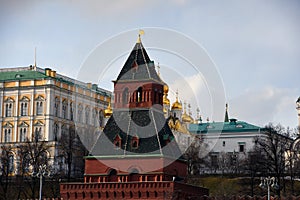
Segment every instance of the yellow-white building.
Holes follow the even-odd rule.
[[[109,105],[111,98],[111,92],[100,88],[95,84],[82,82],[60,74],[55,71],[48,68],[44,69],[30,66],[29,67],[7,68],[0,69],[0,144],[18,144],[26,141],[26,139],[32,140],[39,134],[38,140],[47,141],[54,143],[59,139],[62,134],[75,129],[79,134],[84,135],[88,128],[94,127],[95,129],[104,126],[104,118],[106,114],[105,110]]]

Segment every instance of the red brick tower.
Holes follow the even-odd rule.
[[[90,153],[85,159],[85,170],[84,183],[70,183],[61,185],[61,197],[68,199],[176,199],[184,199],[188,197],[194,197],[208,194],[207,189],[187,185],[182,182],[177,182],[178,177],[186,177],[187,173],[187,169],[185,161],[181,159],[181,153],[165,118],[163,114],[163,85],[165,85],[156,72],[154,64],[150,59],[139,38],[123,67],[114,84],[114,111],[103,130]]]

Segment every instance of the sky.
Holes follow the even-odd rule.
[[[205,120],[207,116],[214,121],[219,121],[223,120],[226,101],[229,105],[229,113],[230,117],[257,125],[264,126],[270,122],[294,128],[298,125],[296,106],[295,102],[300,95],[300,65],[300,21],[300,2],[296,0],[285,1],[265,0],[240,1],[236,0],[220,1],[183,0],[149,1],[136,0],[108,1],[99,0],[81,1],[70,0],[38,1],[31,0],[19,1],[8,1],[0,0],[0,67],[30,66],[34,61],[34,49],[36,48],[37,65],[42,68],[49,67],[62,74],[75,78],[82,77],[83,81],[95,81],[101,86],[112,91],[112,85],[110,81],[115,79],[125,60],[127,55],[135,44],[139,29],[145,30],[142,41],[151,59],[161,66],[161,76],[170,88],[169,98],[173,103],[177,89],[180,101],[191,103],[193,116],[196,116],[196,107],[200,107],[200,113]],[[106,74],[101,78],[88,80],[88,76],[80,76],[93,53],[104,48],[106,43],[115,46],[106,52],[113,52],[115,47],[117,53],[112,56],[114,60],[108,65],[104,66],[100,64],[94,65]],[[183,59],[193,54],[202,55],[198,58],[209,59],[213,65],[195,64]],[[190,48],[182,53],[187,53],[185,57],[177,54],[172,54],[172,49],[161,50],[165,41],[172,43],[172,48]],[[212,95],[215,82],[222,85],[224,101],[217,103],[213,100],[219,97]],[[176,40],[176,35],[185,36],[189,41]],[[219,115],[212,115],[210,110],[211,104],[219,104],[212,107]],[[214,71],[215,76],[208,77],[204,70]],[[104,62],[105,50],[102,56],[98,54],[99,63]],[[129,41],[116,42],[118,38],[127,38]],[[187,45],[190,40],[197,46]],[[199,70],[193,71],[192,63]],[[192,91],[193,97],[186,91]],[[186,85],[192,90],[187,90]]]

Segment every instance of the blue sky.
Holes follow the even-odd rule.
[[[75,1],[71,0],[63,1],[0,1],[0,67],[28,66],[33,63],[34,50],[37,46],[37,62],[39,67],[50,67],[63,74],[76,78],[82,65],[92,50],[108,39],[125,31],[147,27],[154,27],[170,29],[184,34],[202,46],[216,65],[225,88],[226,99],[230,107],[229,112],[230,116],[262,126],[269,122],[280,123],[286,126],[297,127],[297,114],[294,103],[300,94],[300,83],[299,72],[300,50],[299,1],[273,1],[269,0],[237,1],[232,0],[224,1],[169,0],[163,1],[154,0],[150,1],[133,0],[111,1]],[[171,61],[164,61],[163,54],[149,51],[152,60],[161,60],[163,65],[177,65]],[[147,39],[152,37],[146,31],[144,44],[147,48]],[[173,92],[170,96],[173,101],[176,88],[170,88]],[[111,81],[118,75],[114,71],[111,75]],[[134,39],[128,48],[129,52],[136,41]],[[201,113],[205,119],[209,114],[204,111]],[[224,110],[218,111],[223,115]],[[219,121],[220,117],[212,120]],[[122,58],[118,63],[122,64]],[[201,98],[201,94],[196,94]]]

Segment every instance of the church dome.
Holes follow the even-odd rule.
[[[182,115],[182,121],[188,123],[193,123],[194,121],[194,119],[189,115],[185,113]]]
[[[107,108],[107,109],[104,110],[104,117],[107,118],[111,116],[113,112],[111,108],[110,103],[109,104]]]
[[[178,99],[175,99],[177,100],[173,103],[172,107],[172,111],[173,109],[182,110],[182,105],[179,101],[178,103]]]
[[[163,89],[164,93],[168,93],[169,89],[168,85],[166,83],[163,87]]]

